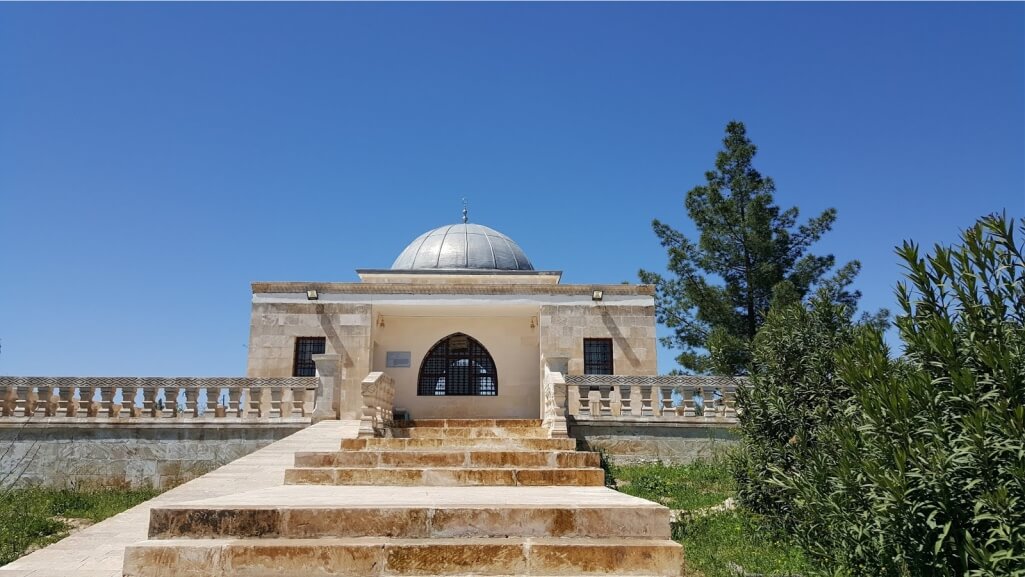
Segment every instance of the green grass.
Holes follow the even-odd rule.
[[[122,489],[75,490],[71,489],[47,489],[33,487],[0,491],[0,566],[7,564],[24,554],[30,547],[47,545],[66,536],[70,527],[57,517],[86,519],[97,522],[121,512],[157,495],[160,491],[149,489],[126,490]]]
[[[798,547],[755,515],[742,509],[703,514],[699,510],[720,504],[734,495],[734,483],[725,460],[700,461],[685,465],[650,464],[629,466],[612,466],[611,470],[622,492],[664,504],[670,508],[697,512],[673,526],[673,538],[684,545],[687,575],[710,577],[734,577],[730,563],[741,566],[746,572],[778,577],[796,574],[809,574],[812,569]]]
[[[741,566],[746,572],[774,576],[806,574],[812,569],[799,548],[788,540],[786,536],[769,527],[753,514],[741,508],[686,520],[674,526],[674,538],[684,545],[687,567],[707,577],[736,577],[729,567],[730,562]]]
[[[724,462],[709,462],[699,461],[685,466],[669,466],[659,463],[629,466],[614,466],[613,471],[619,491],[660,503],[672,509],[694,510],[719,504],[732,495],[734,491],[732,479]]]

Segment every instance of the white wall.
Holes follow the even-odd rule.
[[[386,372],[395,379],[396,392],[395,407],[408,410],[412,418],[539,418],[540,392],[539,332],[535,312],[506,316],[411,316],[404,316],[400,313],[383,315],[385,327],[373,326],[373,370]],[[420,364],[427,353],[438,341],[455,332],[462,332],[474,338],[486,348],[495,361],[498,379],[498,396],[417,396],[416,391]],[[386,368],[386,351],[410,351],[410,368]],[[529,327],[533,317],[535,326]]]

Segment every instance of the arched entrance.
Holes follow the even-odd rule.
[[[419,372],[417,392],[418,396],[497,396],[498,382],[495,363],[488,350],[475,339],[463,333],[454,333],[437,342],[423,359]]]

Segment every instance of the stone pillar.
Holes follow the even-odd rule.
[[[313,423],[325,420],[338,420],[339,415],[335,408],[335,395],[340,375],[340,362],[341,356],[337,354],[320,354],[311,356],[316,365],[316,369],[319,380],[318,387],[316,391],[315,406],[312,418]]]

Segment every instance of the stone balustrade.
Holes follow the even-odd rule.
[[[362,403],[360,427],[358,434],[360,438],[377,437],[384,436],[386,428],[393,422],[393,407],[395,392],[394,380],[386,372],[370,372],[361,384]]]
[[[689,376],[660,376],[656,377],[605,375],[565,375],[567,414],[576,421],[623,420],[635,419],[670,422],[717,423],[728,424],[737,422],[736,401],[736,388],[745,384],[744,378]]]
[[[152,421],[157,419],[210,420],[214,421],[264,419],[284,420],[307,419],[314,413],[318,381],[316,377],[266,378],[52,377],[0,377],[0,421],[43,417],[58,420],[89,421]]]

